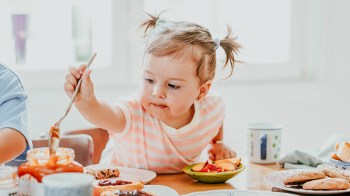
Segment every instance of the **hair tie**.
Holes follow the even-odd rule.
[[[221,43],[220,39],[216,38],[214,38],[213,41],[215,44],[216,45],[214,50],[217,50],[220,46],[220,41]]]

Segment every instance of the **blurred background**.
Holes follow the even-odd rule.
[[[349,63],[350,31],[350,1],[343,0],[173,0],[20,0],[0,0],[0,61],[16,70],[21,77],[29,97],[29,127],[33,140],[47,135],[51,126],[64,112],[69,101],[63,90],[64,79],[69,66],[76,66],[87,62],[93,51],[99,53],[92,66],[97,97],[113,103],[118,97],[129,95],[137,90],[141,72],[143,49],[142,29],[137,28],[146,17],[144,12],[157,13],[166,10],[162,15],[163,19],[191,21],[207,27],[215,38],[223,38],[227,31],[227,25],[231,26],[238,42],[243,46],[237,57],[242,63],[236,64],[233,76],[229,79],[223,80],[227,73],[219,64],[214,88],[224,99],[226,106],[226,119],[224,123],[225,142],[241,156],[246,154],[246,144],[247,124],[253,122],[273,122],[282,124],[282,153],[294,149],[317,148],[329,137],[334,134],[350,134],[350,67]],[[62,131],[92,127],[74,107],[71,112],[61,125]],[[222,51],[218,49],[218,61],[222,60]]]

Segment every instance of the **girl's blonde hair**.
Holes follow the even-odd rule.
[[[225,52],[226,56],[224,67],[230,64],[231,71],[227,78],[231,76],[233,72],[234,64],[236,62],[235,55],[241,46],[237,43],[232,35],[232,31],[230,27],[228,27],[228,31],[226,37],[218,42],[213,39],[208,29],[196,24],[188,22],[181,22],[167,21],[160,19],[160,15],[153,15],[146,13],[150,18],[142,23],[141,27],[145,28],[144,33],[146,39],[145,48],[145,53],[157,56],[175,55],[177,57],[191,59],[197,66],[197,74],[201,82],[204,83],[214,78],[216,66],[216,50],[219,44]]]

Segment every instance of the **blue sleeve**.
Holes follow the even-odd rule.
[[[26,149],[27,150],[32,147],[32,143],[27,129],[28,119],[28,99],[21,82],[20,81],[16,74],[11,71],[7,69],[2,69],[0,64],[0,129],[5,128],[11,128],[15,129],[21,133],[25,137],[27,141],[27,146],[25,151],[18,157],[15,159],[20,159],[25,160]]]

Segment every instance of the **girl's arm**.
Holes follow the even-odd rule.
[[[208,155],[211,160],[216,160],[232,158],[236,157],[236,153],[223,143],[223,125],[222,125],[219,130],[218,134],[213,138],[210,145],[209,146],[208,151]]]
[[[223,143],[223,124],[219,129],[219,131],[217,135],[212,139],[211,143]]]
[[[124,128],[126,123],[125,118],[125,117],[122,111],[119,107],[110,105],[103,101],[99,100],[95,97],[90,101],[90,105],[86,106],[80,106],[76,104],[77,108],[84,118],[96,126],[115,133],[121,132]]]
[[[108,130],[110,132],[120,132],[124,129],[125,123],[125,118],[123,113],[120,108],[112,106],[104,102],[97,99],[94,93],[94,87],[93,83],[90,78],[91,70],[87,69],[85,65],[83,65],[78,68],[71,67],[68,74],[66,76],[66,81],[64,87],[66,94],[71,98],[80,78],[82,78],[82,83],[75,100],[74,103],[76,107],[86,120],[98,127]]]

